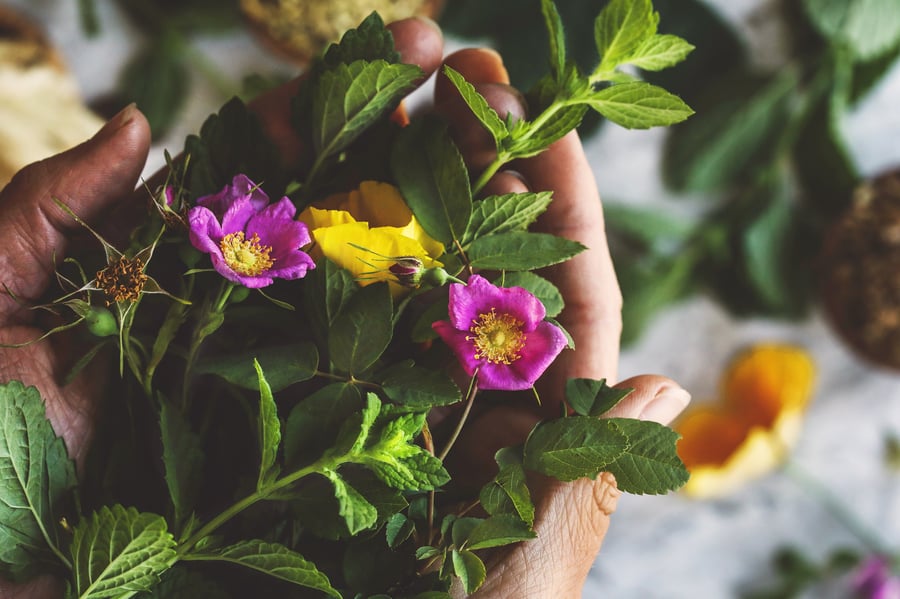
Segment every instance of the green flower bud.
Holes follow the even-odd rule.
[[[84,321],[89,331],[94,335],[100,337],[104,337],[117,334],[119,329],[117,321],[115,317],[108,309],[98,306],[91,306],[89,310],[85,313]]]

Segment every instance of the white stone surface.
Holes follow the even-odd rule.
[[[623,353],[620,377],[647,372],[660,372],[678,379],[700,401],[714,398],[719,377],[731,354],[756,341],[789,341],[803,345],[814,354],[820,373],[818,390],[794,458],[806,471],[821,481],[894,547],[900,547],[900,477],[886,474],[880,467],[881,440],[887,431],[900,432],[900,377],[862,364],[841,346],[818,315],[803,323],[734,319],[709,299],[701,297],[676,306],[661,316],[638,344]],[[816,501],[784,474],[772,474],[725,500],[693,501],[681,496],[623,497],[603,549],[584,590],[584,598],[660,599],[737,597],[741,589],[767,582],[772,573],[768,559],[775,548],[790,542],[819,557],[837,546],[856,543],[851,535]],[[104,32],[98,39],[86,40],[77,28],[76,3],[70,0],[11,0],[43,21],[67,58],[88,98],[108,92],[135,42],[135,32],[128,29],[106,2],[100,2]],[[586,144],[604,198],[691,211],[690,202],[672,203],[656,175],[662,131],[634,132],[606,126],[601,135]],[[855,161],[867,175],[900,162],[900,110],[900,65],[843,123]],[[244,37],[202,40],[201,50],[229,73],[286,68]],[[196,130],[204,117],[224,100],[200,78],[177,129],[153,149],[147,175],[162,165],[162,147],[177,151],[186,133]],[[768,0],[717,0],[713,3],[727,18],[740,25],[754,48],[766,48]]]

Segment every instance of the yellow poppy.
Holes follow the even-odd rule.
[[[444,252],[443,245],[427,235],[415,219],[397,189],[390,184],[364,180],[356,191],[331,196],[324,201],[303,211],[298,218],[310,228],[316,246],[311,251],[313,256],[324,255],[349,272],[363,285],[382,280],[388,281],[395,298],[408,291],[388,269],[399,258],[414,257],[421,261],[424,269],[442,266],[436,259]]]
[[[722,381],[721,400],[713,404],[701,404],[687,411],[675,427],[683,437],[678,447],[678,453],[690,471],[691,478],[684,488],[685,493],[698,497],[723,496],[735,490],[745,482],[769,472],[780,464],[799,436],[804,413],[814,387],[815,369],[811,357],[802,349],[790,345],[767,344],[755,346],[738,356],[729,367]]]

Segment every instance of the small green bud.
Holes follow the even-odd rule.
[[[232,290],[230,295],[228,299],[229,303],[236,304],[242,302],[247,299],[250,293],[250,289],[242,285],[238,285]]]
[[[115,316],[106,308],[97,306],[91,306],[89,310],[85,313],[84,321],[89,331],[94,335],[100,337],[104,337],[117,334],[119,329]]]
[[[430,286],[437,287],[443,286],[449,282],[459,282],[456,278],[450,275],[447,271],[440,267],[436,267],[423,271],[421,278],[421,282]]]

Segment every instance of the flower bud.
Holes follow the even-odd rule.
[[[118,324],[115,317],[110,310],[100,306],[91,306],[84,316],[84,321],[89,331],[94,335],[100,337],[104,337],[114,335],[118,333]]]
[[[390,273],[396,277],[398,283],[407,287],[418,287],[423,275],[423,262],[419,258],[412,256],[397,257],[399,258],[388,269]]]
[[[452,276],[444,269],[440,267],[436,267],[424,271],[421,278],[421,282],[430,286],[439,287],[451,282],[460,282],[456,278]]]

